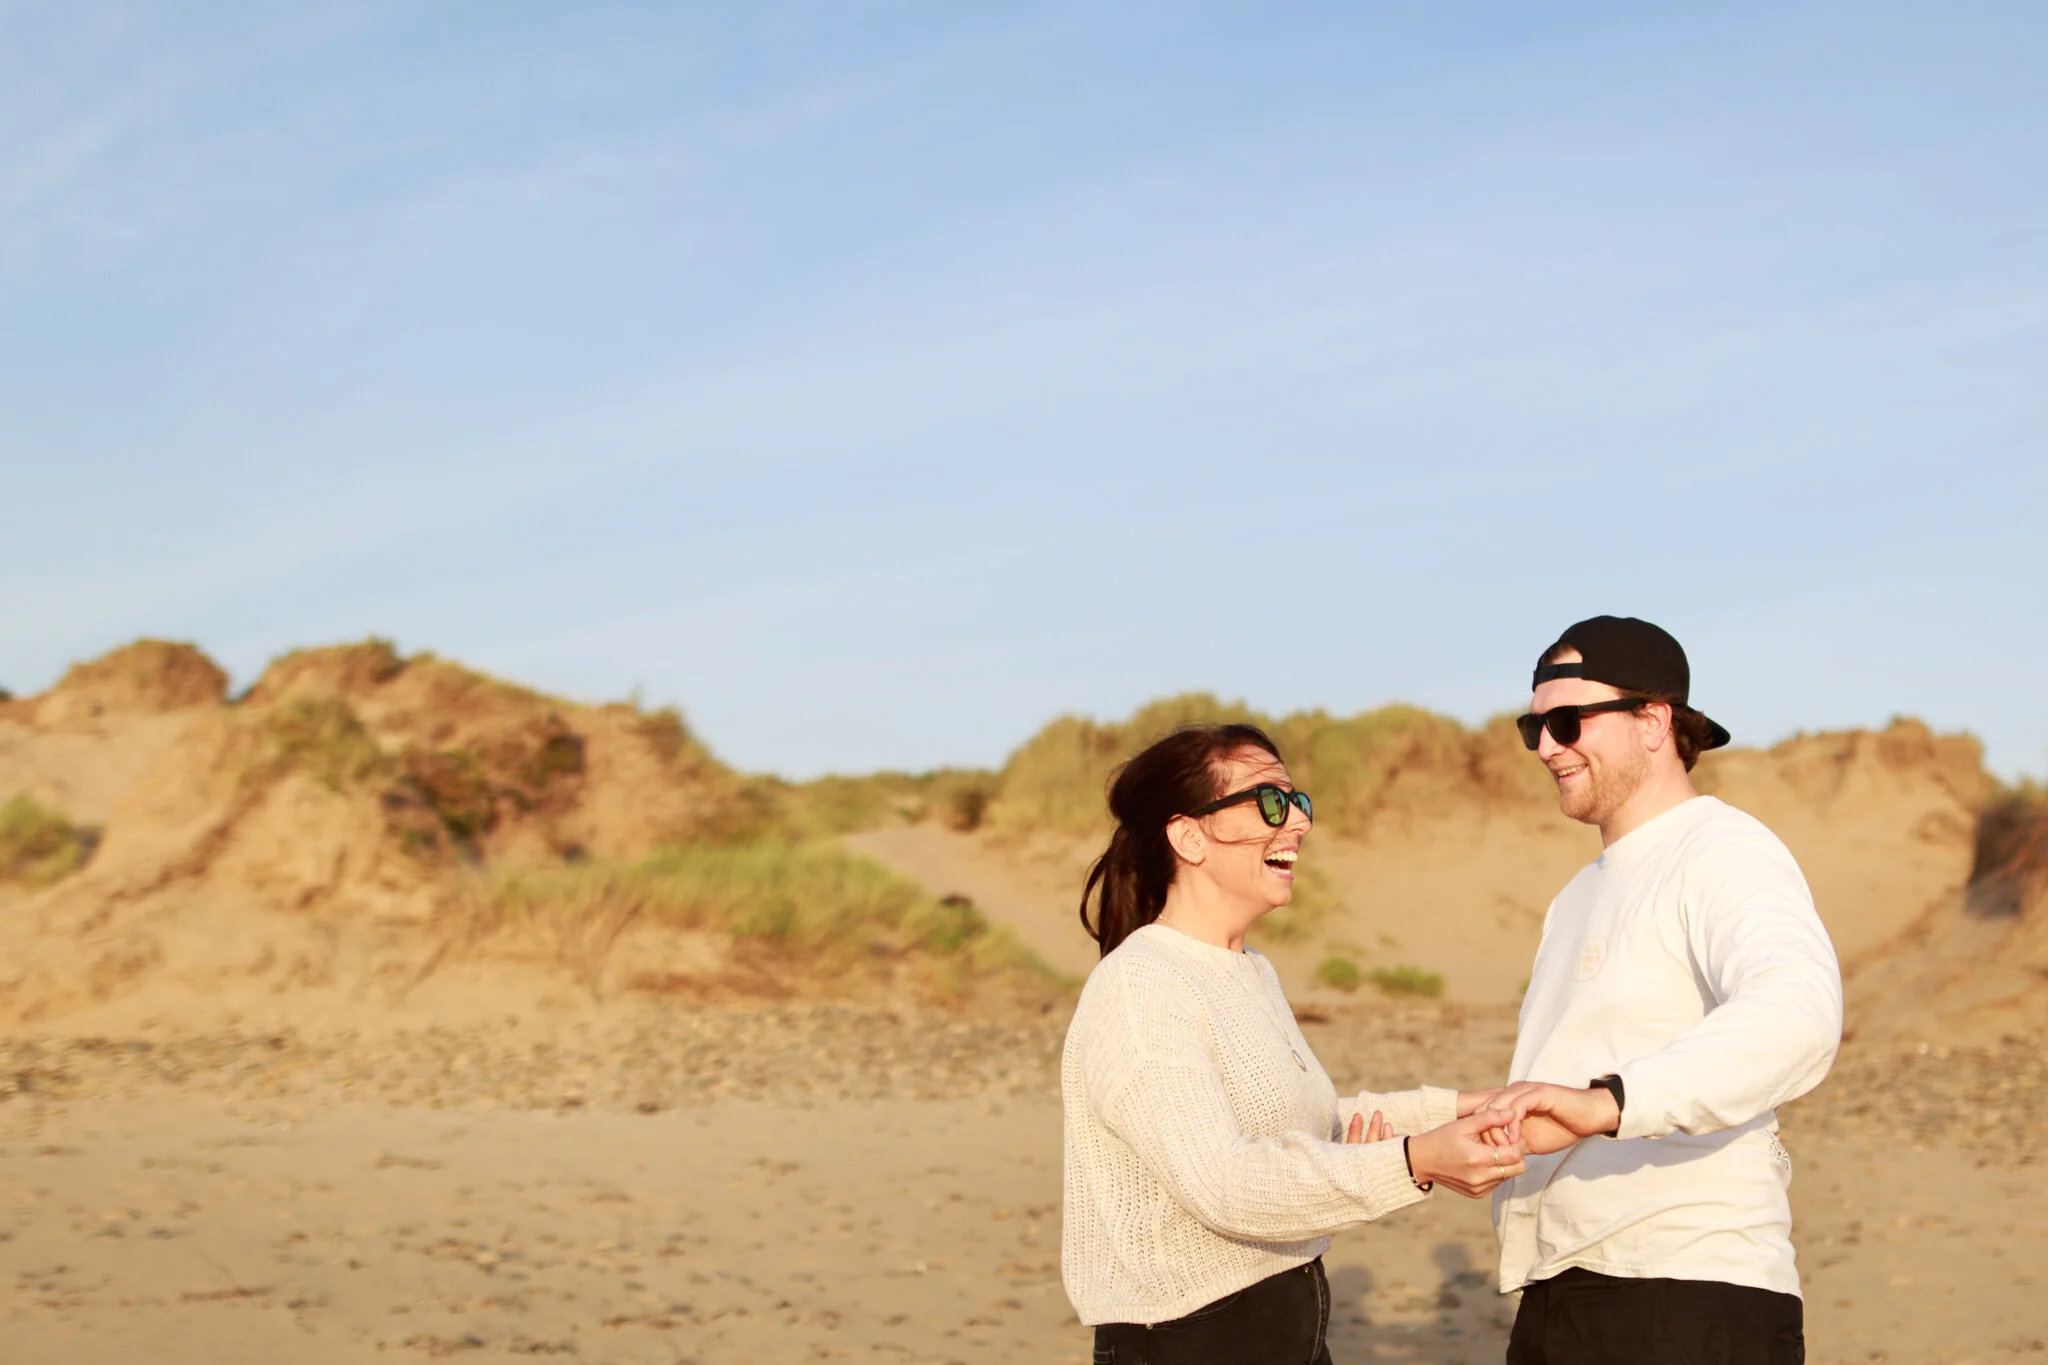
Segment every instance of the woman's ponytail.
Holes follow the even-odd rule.
[[[1106,957],[1133,932],[1158,918],[1178,869],[1177,857],[1165,834],[1169,822],[1218,797],[1219,767],[1241,749],[1254,748],[1279,758],[1275,743],[1258,727],[1242,724],[1181,726],[1127,761],[1112,775],[1107,802],[1117,824],[1107,847],[1090,868],[1079,909],[1081,923]]]

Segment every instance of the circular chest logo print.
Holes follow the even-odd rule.
[[[1587,941],[1582,949],[1574,974],[1574,980],[1581,983],[1589,981],[1602,970],[1608,955],[1608,941],[1603,937],[1595,937]]]

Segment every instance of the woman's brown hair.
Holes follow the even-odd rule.
[[[1080,904],[1080,920],[1105,957],[1137,929],[1157,919],[1177,871],[1177,857],[1165,834],[1169,822],[1220,796],[1220,766],[1234,754],[1249,747],[1281,760],[1276,746],[1263,730],[1249,724],[1196,724],[1179,727],[1124,763],[1113,776],[1108,792],[1108,806],[1118,823],[1106,850],[1091,867]],[[1090,900],[1096,903],[1091,921]]]

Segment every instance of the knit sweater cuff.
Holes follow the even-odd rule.
[[[1424,1085],[1421,1089],[1425,1119],[1422,1132],[1453,1122],[1457,1119],[1457,1105],[1458,1091]]]
[[[1422,1201],[1428,1194],[1410,1177],[1404,1138],[1397,1137],[1350,1149],[1357,1151],[1365,1184],[1364,1196],[1372,1207],[1368,1217],[1376,1219],[1403,1207]]]

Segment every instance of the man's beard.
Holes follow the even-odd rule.
[[[1638,792],[1649,771],[1649,755],[1637,752],[1631,765],[1621,768],[1593,765],[1588,761],[1586,779],[1576,794],[1560,790],[1561,812],[1574,820],[1593,825],[1602,825]]]

